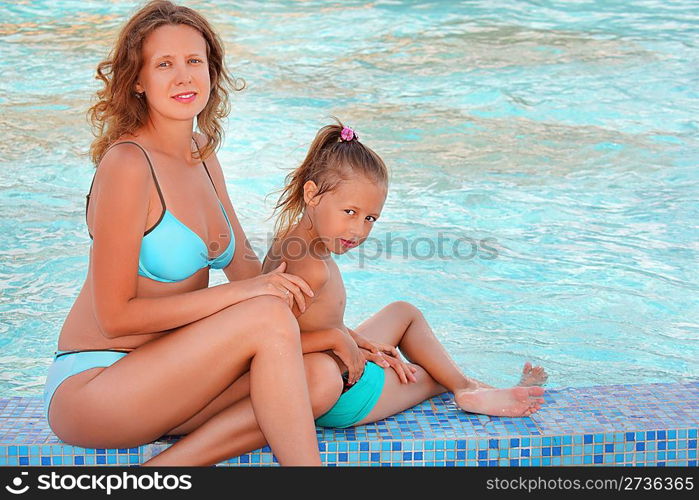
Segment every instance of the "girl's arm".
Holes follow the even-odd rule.
[[[329,328],[329,329],[301,332],[301,344],[303,353],[321,352],[331,350],[335,350],[342,339],[343,332],[337,328]]]
[[[347,367],[348,373],[348,382],[353,385],[361,376],[363,372],[365,361],[364,357],[356,343],[349,334],[338,328],[329,328],[329,329],[301,332],[301,342],[303,353],[315,352],[332,351],[342,362]]]

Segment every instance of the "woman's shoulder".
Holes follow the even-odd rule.
[[[118,183],[135,183],[134,186],[146,182],[151,175],[149,167],[150,161],[144,149],[137,143],[131,141],[119,139],[112,144],[102,157],[99,163],[96,174],[98,178],[109,183],[117,182]]]
[[[112,142],[106,150],[100,161],[100,166],[105,163],[112,164],[121,161],[132,163],[146,162],[147,165],[150,160],[145,147],[139,142],[137,138],[129,135],[125,135]]]

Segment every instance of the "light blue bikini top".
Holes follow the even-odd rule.
[[[161,216],[154,226],[146,231],[142,239],[140,250],[138,274],[159,282],[176,282],[184,280],[203,268],[208,267],[219,269],[225,268],[232,260],[235,249],[235,243],[233,231],[228,217],[220,200],[218,201],[227,223],[231,240],[224,252],[214,258],[209,258],[207,245],[198,235],[173,215],[167,208],[151,162],[147,153],[139,144],[131,141],[122,141],[117,144],[129,143],[138,146],[143,152],[148,162],[163,209]],[[203,166],[213,185],[213,181],[203,160]],[[90,195],[88,193],[86,205],[86,221]]]

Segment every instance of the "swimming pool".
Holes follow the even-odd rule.
[[[550,386],[682,381],[699,377],[699,228],[698,48],[699,13],[694,2],[549,2],[307,2],[193,2],[220,30],[227,45],[232,73],[247,80],[248,88],[234,97],[226,142],[219,154],[240,219],[260,256],[271,229],[272,192],[281,185],[285,171],[301,159],[316,129],[337,114],[383,157],[392,169],[391,192],[381,219],[366,247],[339,259],[348,287],[348,325],[352,326],[392,300],[408,300],[420,307],[465,372],[496,385],[512,385],[525,358],[546,365],[551,375]],[[85,153],[91,139],[84,115],[96,86],[92,71],[108,50],[116,29],[137,3],[4,1],[0,35],[1,174],[0,181],[0,396],[40,394],[59,329],[85,277],[89,241],[84,220],[84,200],[93,172]],[[224,274],[213,271],[211,284],[224,282]]]

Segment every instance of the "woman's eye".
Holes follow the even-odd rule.
[[[195,63],[200,63],[204,62],[200,59],[196,58],[192,58],[191,60],[190,58],[190,62]]]
[[[367,216],[366,219],[367,220],[370,222],[375,222],[377,219],[373,216]]]
[[[355,211],[351,209],[345,209],[344,211],[350,215],[354,215],[355,213]]]
[[[170,64],[169,63],[168,61],[164,61],[160,62],[157,66],[158,67],[165,67]]]

